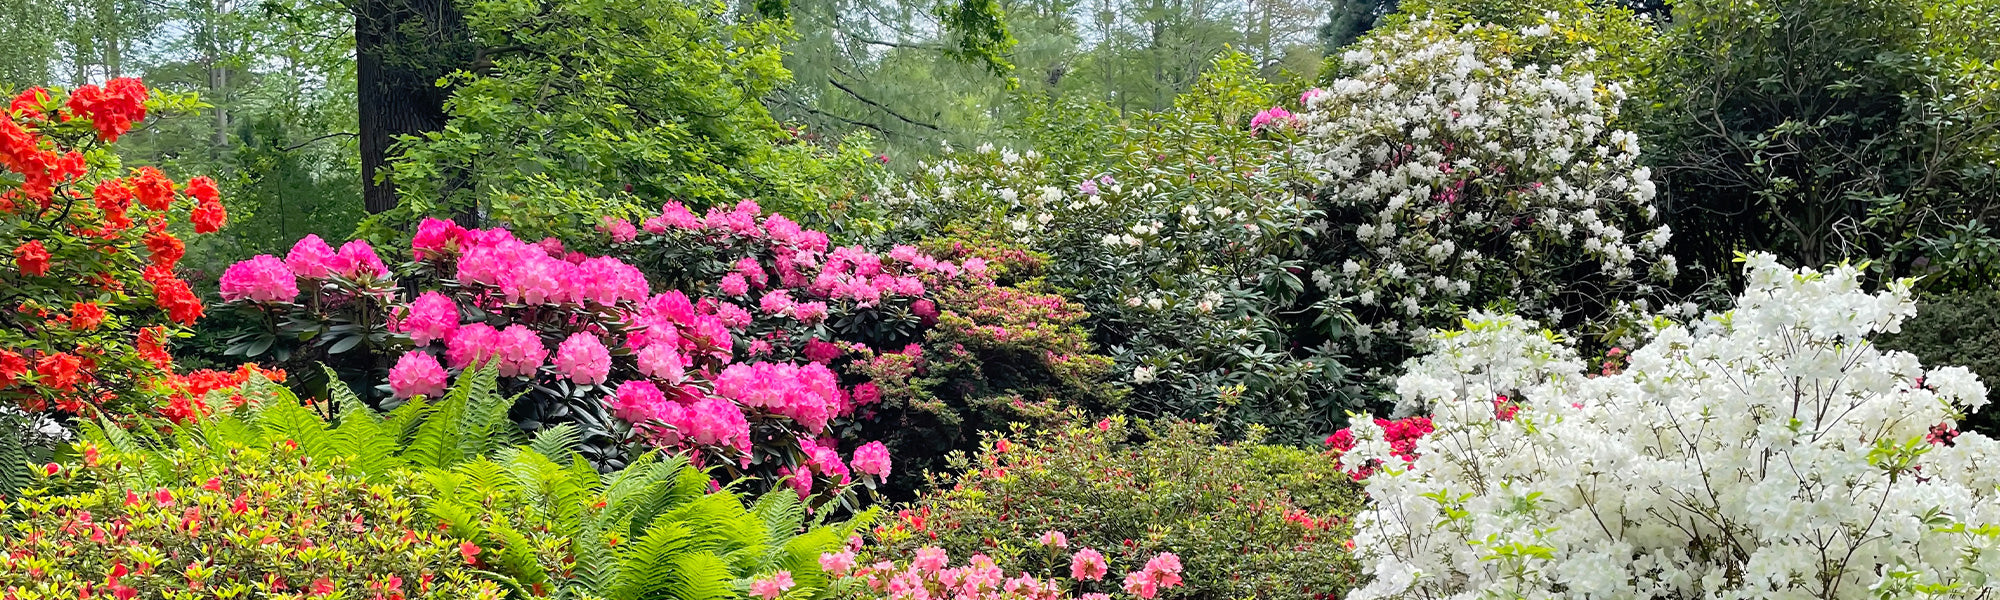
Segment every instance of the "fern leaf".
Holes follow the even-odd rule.
[[[563,423],[538,432],[528,448],[552,460],[565,461],[583,444],[581,431],[575,424]]]

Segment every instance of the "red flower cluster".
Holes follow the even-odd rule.
[[[190,325],[206,313],[201,299],[173,270],[185,253],[185,244],[168,231],[167,219],[184,197],[195,232],[216,232],[228,220],[217,184],[207,177],[193,177],[182,188],[155,167],[140,167],[129,171],[93,170],[83,153],[112,142],[147,117],[148,90],[139,80],[127,78],[71,90],[30,89],[14,97],[0,117],[0,179],[22,182],[0,187],[0,287],[16,293],[3,309],[19,313],[0,333],[0,401],[34,411],[52,409],[82,414],[103,410],[115,414],[146,411],[175,394],[166,383],[173,363],[167,348],[175,324]],[[85,124],[95,131],[79,140],[50,132],[75,130]],[[101,164],[117,164],[115,155]]]
[[[1426,417],[1409,417],[1397,420],[1374,419],[1374,423],[1384,430],[1384,440],[1390,444],[1392,455],[1406,462],[1413,462],[1418,456],[1415,446],[1417,441],[1434,430],[1431,420]],[[1342,429],[1324,439],[1324,443],[1330,447],[1330,453],[1336,458],[1356,447],[1351,429]],[[1371,474],[1379,459],[1371,459],[1369,465],[1350,473],[1357,481]]]
[[[118,78],[110,81],[102,88],[95,85],[84,85],[73,90],[66,106],[73,115],[89,118],[101,136],[107,143],[116,141],[120,135],[130,130],[133,124],[144,119],[147,113],[145,103],[149,94],[147,89],[137,78]],[[31,89],[26,93],[47,92],[38,89]]]

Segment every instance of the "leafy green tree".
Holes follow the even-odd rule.
[[[1675,5],[1673,25],[1641,96],[1653,98],[1645,143],[1665,186],[1675,230],[1673,254],[1721,273],[1735,254],[1750,249],[1772,251],[1791,264],[1822,265],[1849,257],[1870,257],[1889,276],[1933,274],[1927,285],[1942,286],[1988,281],[2000,263],[1990,226],[2000,214],[2000,78],[1993,41],[1995,3],[1921,0],[1788,0],[1754,3],[1696,0]]]
[[[865,175],[866,152],[837,146],[830,150],[801,140],[774,119],[758,100],[787,77],[778,43],[787,35],[783,21],[733,18],[722,3],[678,0],[635,2],[584,1],[542,4],[490,0],[465,4],[466,16],[488,63],[450,76],[449,126],[405,141],[394,173],[404,204],[376,225],[394,225],[421,214],[474,214],[508,223],[529,236],[586,230],[598,215],[631,216],[644,204],[676,199],[701,207],[751,197],[789,212],[809,213],[825,208],[825,199],[846,193],[849,178]]]

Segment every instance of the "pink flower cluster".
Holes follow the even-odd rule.
[[[397,398],[409,398],[419,395],[432,398],[440,397],[446,391],[447,373],[432,354],[421,351],[405,353],[390,371],[389,378],[392,390]]]
[[[451,298],[437,292],[426,292],[409,304],[391,324],[391,329],[396,332],[408,334],[414,343],[421,347],[447,338],[458,329],[460,322],[459,306]]]
[[[251,259],[239,262],[229,267],[222,276],[219,283],[221,296],[227,301],[290,302],[298,296],[299,292],[294,275],[284,262],[271,255],[259,255]]]
[[[1274,129],[1279,126],[1290,126],[1296,123],[1295,116],[1287,110],[1281,107],[1273,107],[1262,111],[1253,117],[1249,124],[1251,129],[1255,130],[1262,129]]]
[[[363,240],[353,240],[346,243],[336,252],[323,240],[316,235],[309,235],[297,242],[284,261],[295,275],[309,279],[323,279],[333,275],[354,279],[365,277],[377,279],[388,278],[391,273],[369,243]]]
[[[361,240],[350,241],[336,252],[315,234],[298,241],[283,262],[271,255],[261,255],[233,264],[225,271],[218,285],[226,301],[289,302],[297,298],[300,291],[296,279],[320,280],[336,275],[351,279],[369,278],[380,279],[389,277],[390,272],[368,243]]]
[[[573,334],[559,345],[556,355],[555,367],[558,374],[578,384],[585,385],[595,385],[604,383],[608,378],[611,367],[611,357],[608,350],[596,335],[585,332],[579,332]]]
[[[460,251],[455,276],[460,284],[486,286],[498,289],[509,303],[532,305],[587,304],[609,307],[625,302],[644,302],[650,294],[649,284],[639,269],[612,257],[590,257],[574,252],[564,253],[560,241],[548,240],[533,245],[518,239],[505,229],[455,231],[444,225],[431,225],[434,237],[425,241],[431,249],[424,254],[444,256],[444,248],[457,247]]]
[[[899,567],[891,560],[863,566],[851,550],[823,553],[819,560],[821,568],[834,577],[853,579],[892,600],[1060,600],[1071,597],[1058,580],[1038,578],[1026,572],[1010,577],[991,557],[976,553],[962,567],[951,567],[946,551],[934,546],[918,550],[906,566]],[[1160,590],[1182,585],[1180,559],[1172,553],[1163,553],[1151,559],[1144,568],[1126,575],[1125,591],[1146,599],[1155,598]],[[1093,581],[1103,579],[1109,569],[1100,552],[1086,548],[1072,556],[1072,580]],[[1106,594],[1083,594],[1078,600],[1106,600]]]
[[[672,398],[652,381],[636,380],[621,384],[610,403],[615,415],[648,432],[655,441],[663,446],[697,445],[732,449],[747,454],[751,448],[749,425],[741,408],[726,399],[702,395],[692,388],[676,387]]]
[[[1123,583],[1123,590],[1148,600],[1155,598],[1160,590],[1179,586],[1182,582],[1181,572],[1182,566],[1178,556],[1172,553],[1162,553],[1149,560],[1142,570],[1127,574]]]
[[[734,400],[746,408],[759,409],[794,420],[804,426],[807,432],[817,434],[823,431],[830,419],[850,413],[851,407],[841,393],[836,375],[824,365],[810,362],[803,366],[759,362],[752,364],[734,364],[724,369],[714,380],[716,395]]]
[[[855,471],[881,478],[886,478],[891,470],[891,460],[888,450],[879,440],[861,446],[854,451],[851,464]]]

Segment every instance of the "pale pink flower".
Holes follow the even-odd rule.
[[[1067,535],[1060,531],[1051,530],[1041,534],[1038,538],[1038,542],[1042,545],[1055,548],[1067,548],[1069,545]]]
[[[856,564],[856,556],[852,551],[842,550],[838,552],[823,553],[819,559],[819,563],[823,570],[834,576],[844,576],[853,570]]]
[[[1093,581],[1102,579],[1108,572],[1108,565],[1103,555],[1098,551],[1092,548],[1085,548],[1073,554],[1071,564],[1071,575],[1072,579]]]
[[[935,574],[944,568],[948,563],[948,555],[944,549],[936,547],[925,547],[917,551],[916,556],[910,563],[912,568],[922,571]]]
[[[650,344],[636,352],[636,360],[639,370],[644,374],[676,384],[681,383],[685,378],[685,367],[688,363],[672,344],[662,343]]]
[[[636,239],[637,229],[633,224],[626,220],[608,216],[604,216],[597,227],[599,231],[607,233],[615,243],[621,244],[630,242]]]
[[[795,583],[790,571],[780,571],[768,577],[753,582],[750,587],[751,593],[767,600],[774,600],[793,587]]]

